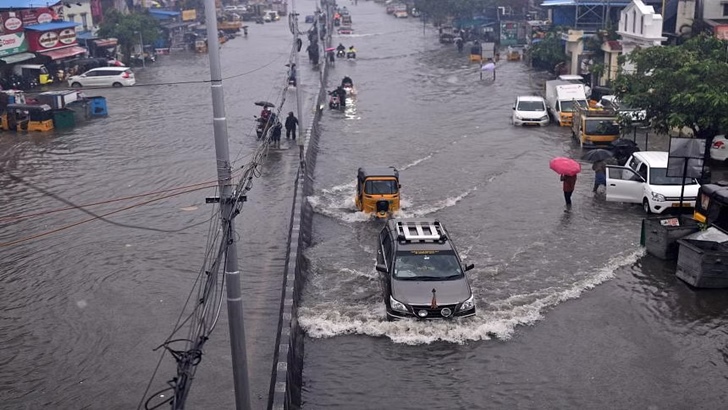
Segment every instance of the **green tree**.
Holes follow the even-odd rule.
[[[543,40],[533,45],[529,51],[533,67],[546,70],[553,71],[558,64],[567,61],[568,57],[565,52],[565,47],[561,39],[561,30],[554,30],[548,32]]]
[[[98,36],[102,37],[117,38],[123,57],[124,62],[129,64],[133,46],[139,44],[140,40],[140,33],[145,43],[149,44],[158,39],[160,31],[160,26],[157,20],[151,16],[148,12],[131,14],[124,14],[114,9],[105,12],[103,22],[100,24]]]
[[[673,129],[689,128],[695,137],[706,140],[705,160],[709,160],[709,149],[715,135],[728,129],[728,54],[725,42],[710,36],[702,35],[693,38],[678,46],[662,46],[636,50],[627,56],[627,60],[634,64],[634,72],[620,72],[615,81],[615,94],[628,105],[645,109],[653,127],[657,132],[666,133]]]

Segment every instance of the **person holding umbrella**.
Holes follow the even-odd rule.
[[[613,154],[611,151],[603,149],[596,149],[588,152],[583,158],[593,163],[592,168],[595,173],[595,177],[593,189],[593,193],[596,193],[600,185],[606,186],[606,161],[612,158]]]
[[[581,165],[573,159],[564,157],[558,157],[551,160],[549,165],[551,169],[560,174],[560,180],[563,184],[562,185],[566,207],[565,211],[569,211],[572,205],[572,201],[571,199],[577,179],[577,175],[581,170]]]

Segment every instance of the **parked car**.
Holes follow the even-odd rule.
[[[544,98],[539,96],[518,96],[514,104],[513,109],[512,120],[514,125],[525,125],[548,126],[550,121],[546,103]]]
[[[387,320],[405,318],[428,319],[443,319],[462,318],[475,315],[476,308],[473,294],[465,273],[475,266],[471,264],[464,266],[452,241],[441,223],[433,219],[389,219],[380,233],[377,248],[377,265],[385,303]]]
[[[675,207],[694,207],[700,185],[694,178],[686,178],[684,189],[682,185],[683,177],[667,176],[668,152],[654,151],[634,152],[627,161],[625,166],[607,165],[607,174],[606,199],[608,201],[642,204],[644,212],[658,214]],[[682,191],[683,195],[682,205],[680,199]]]
[[[87,87],[114,87],[131,86],[135,84],[135,80],[134,73],[127,67],[101,67],[92,69],[80,75],[70,77],[67,79],[69,86],[76,88]]]
[[[726,135],[718,135],[714,137],[710,150],[710,155],[713,160],[724,162],[728,162],[728,138],[726,138]]]
[[[607,108],[615,110],[620,115],[627,117],[633,122],[637,123],[646,121],[646,111],[641,109],[631,107],[624,103],[619,101],[615,95],[603,95],[596,105],[601,108]]]

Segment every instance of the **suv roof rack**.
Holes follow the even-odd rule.
[[[396,224],[397,236],[399,241],[409,242],[416,241],[424,242],[429,241],[445,241],[447,238],[442,226],[439,221],[424,221],[422,222],[418,221],[414,222],[410,221],[398,221]]]

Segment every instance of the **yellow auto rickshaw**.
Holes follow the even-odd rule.
[[[0,129],[7,131],[49,131],[54,128],[53,121],[53,112],[50,106],[45,104],[38,105],[20,104],[9,104],[0,116]]]
[[[379,218],[383,218],[400,209],[399,180],[399,172],[393,167],[363,167],[358,169],[355,203],[358,210],[367,213],[372,213]]]
[[[53,79],[49,71],[45,65],[41,64],[18,64],[13,67],[13,72],[17,75],[26,78],[31,79],[35,79],[39,85],[45,85],[53,83]]]

